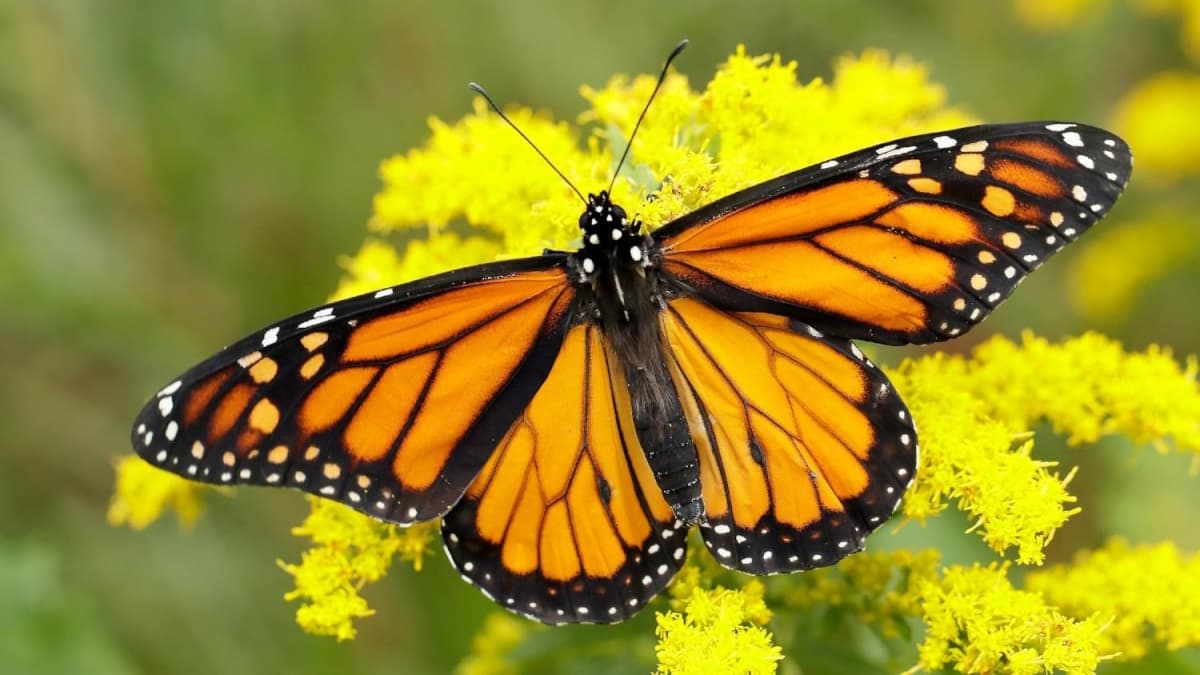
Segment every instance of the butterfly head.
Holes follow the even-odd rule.
[[[581,214],[578,222],[582,233],[582,246],[576,254],[580,270],[585,280],[592,278],[597,272],[611,265],[627,265],[638,268],[648,265],[645,243],[641,234],[641,222],[636,219],[630,219],[622,207],[612,202],[607,190],[597,194],[588,194],[586,210]]]

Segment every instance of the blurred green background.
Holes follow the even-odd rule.
[[[1091,2],[1057,27],[1028,3],[867,2],[747,3],[546,2],[460,3],[192,0],[0,0],[0,540],[0,670],[16,673],[410,673],[447,671],[463,657],[491,604],[435,557],[419,575],[402,565],[367,595],[379,615],[360,623],[359,639],[341,644],[301,633],[281,596],[292,586],[275,559],[297,560],[304,542],[288,534],[306,511],[300,494],[248,489],[220,499],[190,533],[165,520],[145,532],[109,528],[104,519],[115,457],[127,451],[128,424],[146,397],[180,370],[266,322],[323,301],[340,275],[336,260],[361,245],[381,160],[423,142],[430,114],[452,120],[470,111],[466,81],[479,80],[501,101],[521,102],[570,120],[583,109],[579,85],[601,86],[612,73],[654,72],[680,37],[693,40],[677,67],[700,88],[737,44],[797,61],[801,80],[828,75],[834,57],[877,46],[927,63],[954,103],[989,121],[1056,118],[1112,125],[1125,94],[1158,71],[1197,72],[1175,13],[1149,15],[1125,2]],[[1200,352],[1195,167],[1143,173],[1139,164],[1131,192],[1101,227],[1134,228],[1167,209],[1184,244],[1161,275],[1153,257],[1098,268],[1117,286],[1131,273],[1149,277],[1121,311],[1090,312],[1072,297],[1070,276],[1088,242],[1067,250],[970,337],[946,347],[960,352],[995,331],[1014,336],[1027,327],[1055,339],[1096,327],[1136,348],[1161,341],[1183,354]],[[1038,454],[1083,466],[1074,488],[1086,510],[1058,534],[1050,558],[1058,561],[1117,532],[1139,542],[1174,538],[1185,552],[1200,549],[1200,500],[1185,456],[1135,452],[1120,440],[1082,451],[1064,451],[1055,437],[1041,434]],[[648,611],[626,627],[561,629],[563,643],[579,639],[597,670],[648,669],[604,650],[610,635],[640,635],[649,656],[654,617]],[[981,555],[956,515],[889,537],[898,544],[942,547],[948,561]],[[1157,658],[1141,672],[1200,672],[1195,652]]]

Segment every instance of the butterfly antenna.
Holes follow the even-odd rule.
[[[471,90],[482,96],[490,106],[512,129],[518,133],[549,166],[558,174],[587,206],[588,202],[580,191],[531,139],[513,122],[508,118],[485,90],[478,83],[471,82],[467,84]]]
[[[650,106],[664,81],[671,63],[689,44],[688,40],[684,39],[674,48],[667,58],[657,82],[635,125],[612,177],[608,190],[610,194],[621,169],[630,151],[633,140]]]

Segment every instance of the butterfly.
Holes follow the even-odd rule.
[[[1127,144],[1109,132],[1082,123],[1038,122],[976,126],[894,140],[815,165],[732,194],[649,232],[605,191],[587,196],[579,221],[579,249],[469,267],[319,307],[273,323],[192,368],[157,393],[137,416],[131,438],[138,453],[155,466],[203,483],[291,486],[401,526],[440,518],[445,550],[460,575],[502,606],[543,623],[616,622],[632,616],[665,587],[683,563],[692,527],[720,565],[755,575],[825,567],[863,548],[865,537],[890,517],[917,471],[919,442],[913,419],[882,371],[852,341],[919,345],[955,338],[982,321],[1032,271],[1104,216],[1129,180],[1132,160]]]

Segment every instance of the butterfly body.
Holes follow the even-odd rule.
[[[666,364],[660,317],[670,299],[682,296],[682,289],[670,286],[659,270],[657,245],[653,238],[641,235],[641,223],[630,219],[622,207],[612,203],[607,191],[588,197],[587,207],[579,219],[583,245],[570,259],[569,268],[575,271],[584,317],[597,325],[611,347],[613,360],[622,370],[628,390],[635,432],[660,488],[679,520],[690,525],[703,520],[698,457]]]
[[[291,486],[400,525],[440,518],[446,551],[461,575],[503,606],[543,622],[615,622],[632,615],[660,592],[683,563],[687,534],[694,524],[711,555],[725,567],[756,574],[792,572],[828,565],[857,550],[893,512],[918,469],[917,429],[897,391],[852,339],[904,345],[952,339],[979,323],[1033,270],[1105,215],[1129,179],[1132,159],[1127,145],[1107,131],[1074,123],[1034,122],[971,127],[906,138],[838,157],[730,195],[647,233],[603,192],[592,197],[579,221],[584,240],[579,250],[475,266],[341,301],[273,323],[196,366],[158,392],[134,420],[133,445],[148,462],[191,479],[213,483]]]

